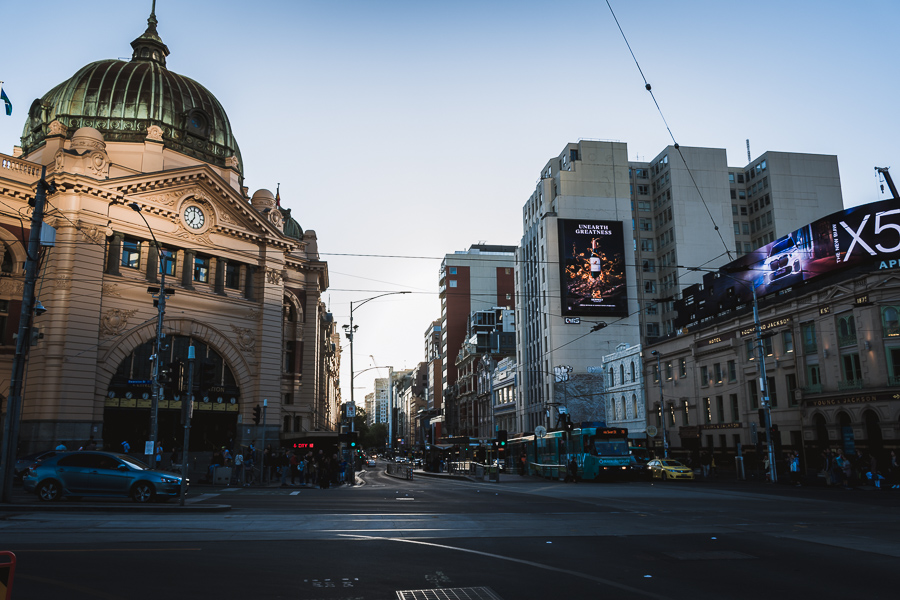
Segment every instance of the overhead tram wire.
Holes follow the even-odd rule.
[[[665,117],[648,81],[645,76],[622,28],[612,8],[609,0],[606,0],[607,5],[635,63],[645,84],[645,88],[650,94],[660,116],[673,142],[673,146],[678,152],[705,209],[724,248],[729,260],[732,258],[731,251],[728,247],[695,179],[692,171],[685,158]]]

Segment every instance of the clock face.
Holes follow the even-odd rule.
[[[184,220],[188,226],[194,229],[199,229],[205,224],[205,217],[203,212],[199,207],[191,205],[187,207],[184,212]]]

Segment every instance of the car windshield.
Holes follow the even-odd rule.
[[[671,460],[664,460],[660,462],[663,466],[670,467],[683,467],[684,465],[677,461]]]
[[[769,256],[773,256],[791,249],[795,245],[793,239],[789,237],[778,241],[773,244],[770,250]]]
[[[137,459],[127,455],[117,455],[117,459],[118,458],[130,466],[136,469],[141,470],[148,470],[150,467],[145,463]]]
[[[606,438],[608,439],[595,438],[594,445],[596,454],[603,456],[607,456],[611,455],[616,456],[623,456],[628,454],[628,450],[627,441],[623,438]]]

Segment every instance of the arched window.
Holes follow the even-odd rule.
[[[855,344],[857,342],[855,324],[854,319],[852,315],[847,315],[838,319],[838,337],[839,345],[843,346]]]
[[[616,402],[614,398],[610,400],[610,420],[613,421],[617,420],[616,411]]]
[[[615,384],[614,371],[612,367],[610,367],[609,370],[609,384],[610,386],[614,386]]]
[[[0,272],[5,273],[12,274],[14,270],[14,260],[13,253],[9,247],[4,243],[0,249],[3,252],[2,261],[0,261]]]
[[[622,421],[627,419],[627,411],[625,398],[623,395],[620,400],[620,411]]]
[[[632,402],[633,418],[635,419],[639,419],[638,404],[637,398],[635,394],[633,394],[632,397]]]
[[[636,380],[636,374],[634,361],[631,362],[630,371],[631,381],[633,384]]]
[[[625,373],[624,364],[620,364],[620,381],[624,384],[626,380],[625,377]]]

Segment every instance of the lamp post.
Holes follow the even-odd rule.
[[[662,421],[661,423],[662,427],[664,451],[664,458],[668,458],[667,426],[666,421],[666,408],[664,403],[661,364],[661,357],[659,351],[654,350],[650,353],[657,357],[657,377],[659,385],[660,399],[660,408]]]
[[[157,302],[158,314],[151,383],[152,388],[150,436],[153,446],[150,459],[150,466],[156,469],[156,451],[158,444],[158,412],[160,397],[163,391],[159,380],[160,368],[160,357],[162,349],[163,325],[167,295],[174,295],[174,289],[165,289],[165,280],[167,269],[166,256],[162,251],[153,231],[143,214],[140,205],[130,202],[129,207],[140,215],[152,237],[159,261],[160,269],[160,288],[148,287],[148,291]]]
[[[760,373],[759,383],[762,394],[761,407],[763,408],[767,442],[767,451],[770,468],[770,478],[773,483],[777,483],[777,473],[772,425],[770,395],[765,360],[765,351],[762,339],[762,329],[759,316],[759,308],[755,282],[739,279],[721,271],[710,270],[718,275],[726,277],[737,283],[746,285],[750,288],[752,296],[752,311],[755,334],[755,343],[758,355]],[[747,266],[730,269],[734,271],[744,271],[749,270]],[[698,268],[688,268],[695,271],[705,270]]]
[[[412,293],[409,291],[397,291],[385,293],[358,301],[350,301],[350,324],[343,326],[346,336],[350,342],[350,359],[351,363],[350,368],[351,373],[350,390],[350,401],[351,405],[355,406],[354,391],[354,353],[353,349],[354,335],[359,326],[354,326],[353,319],[354,311],[361,306],[375,299],[390,295]],[[350,466],[350,482],[354,480],[354,472],[352,456],[351,455]],[[354,430],[354,424],[352,419],[350,423],[351,429],[351,434]]]

